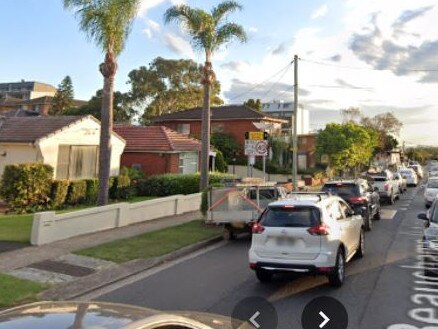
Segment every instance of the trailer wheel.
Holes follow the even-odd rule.
[[[227,226],[224,228],[223,235],[223,239],[227,241],[234,240],[236,236],[235,235],[232,228]]]

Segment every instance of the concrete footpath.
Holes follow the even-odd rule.
[[[132,237],[144,233],[158,230],[169,227],[178,225],[198,219],[202,218],[201,212],[193,212],[178,216],[166,217],[159,219],[145,222],[124,227],[76,237],[41,246],[31,246],[16,250],[0,253],[0,272],[4,272],[13,270],[27,266],[31,264],[65,256],[72,252],[117,240]]]

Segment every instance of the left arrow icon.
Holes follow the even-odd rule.
[[[260,327],[259,323],[256,322],[256,318],[260,315],[260,313],[258,310],[249,320],[249,321],[254,327],[258,329],[259,327],[260,329]]]

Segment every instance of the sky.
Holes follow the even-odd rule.
[[[310,111],[311,129],[322,129],[327,122],[340,121],[340,110],[351,106],[358,107],[368,116],[391,111],[405,124],[398,140],[407,144],[438,145],[438,5],[435,0],[302,0],[240,0],[244,11],[232,14],[229,19],[242,25],[248,33],[248,43],[233,42],[215,54],[213,62],[216,75],[222,85],[222,95],[227,103],[238,103],[250,98],[260,98],[266,102],[274,100],[293,101],[293,67],[290,63],[296,53],[299,57],[298,66],[300,106]],[[61,0],[0,0],[0,82],[11,82],[23,79],[41,81],[57,86],[66,75],[71,75],[74,85],[76,98],[89,99],[102,85],[102,79],[97,66],[103,61],[103,54],[80,30],[74,13],[64,10]],[[119,59],[119,68],[116,78],[116,90],[127,91],[127,75],[132,70],[148,64],[158,56],[175,59],[190,58],[202,63],[204,59],[202,53],[192,49],[188,37],[174,24],[164,25],[163,14],[170,6],[183,3],[209,10],[220,2],[211,0],[143,0],[124,51]]]

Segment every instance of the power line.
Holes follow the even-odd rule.
[[[319,65],[338,68],[344,69],[357,70],[379,71],[395,71],[391,69],[382,69],[374,68],[358,67],[346,66],[342,65],[319,61],[311,60],[301,59],[302,61]],[[401,68],[397,70],[399,71],[406,72],[438,72],[438,69],[403,69]]]
[[[279,71],[274,74],[268,78],[261,82],[255,85],[248,90],[229,99],[229,101],[232,101],[248,94],[253,91],[267,82],[268,82],[283,72],[288,70],[290,68],[294,61],[292,61],[289,63]]]
[[[287,68],[280,76],[272,85],[268,91],[263,94],[262,98],[264,98],[269,94],[271,93],[274,88],[278,85],[287,73],[291,67],[291,65],[293,62],[292,60],[292,62]]]

